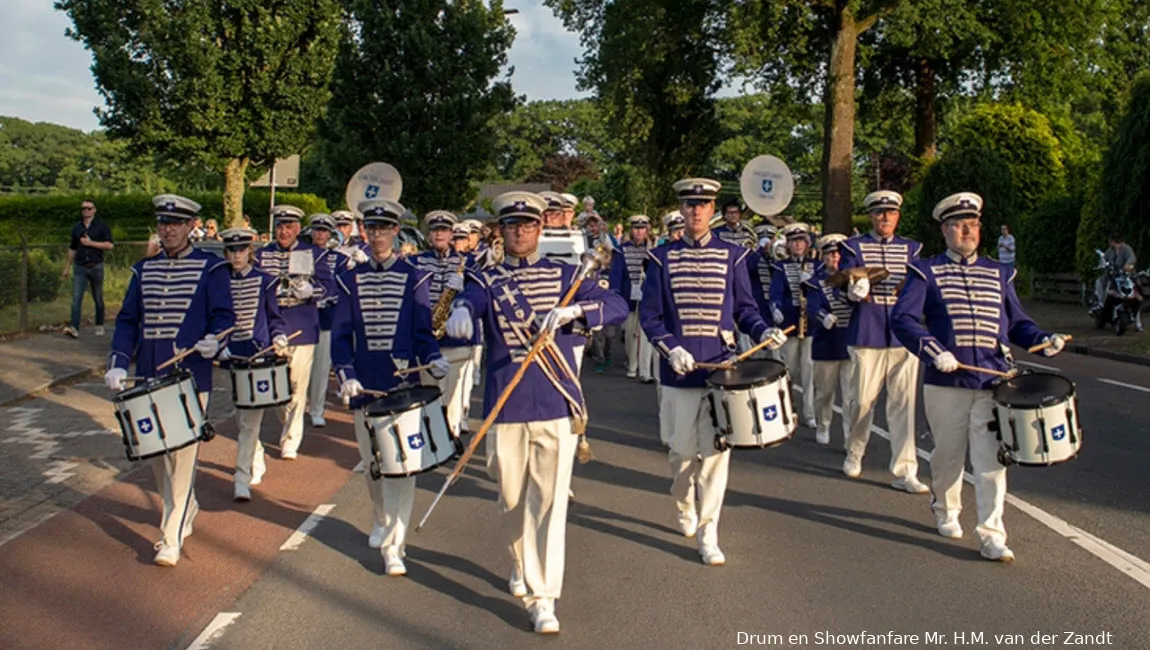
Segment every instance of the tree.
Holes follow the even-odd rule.
[[[596,179],[600,176],[591,160],[582,157],[564,154],[552,154],[545,158],[539,170],[525,178],[526,182],[533,183],[548,183],[553,191],[565,191],[573,183],[582,179]]]
[[[518,181],[538,173],[548,155],[557,154],[575,156],[590,162],[598,173],[602,173],[616,156],[615,144],[608,134],[603,114],[596,102],[591,99],[534,101],[518,105],[513,112],[501,115],[495,120],[494,129],[497,135],[495,148],[497,152],[493,170],[488,173],[489,177],[509,181]]]
[[[403,204],[413,209],[464,208],[477,189],[472,185],[495,163],[495,120],[511,111],[516,103],[508,78],[496,81],[505,65],[514,33],[498,0],[490,4],[441,0],[396,0],[385,4],[370,0],[345,0],[348,18],[339,47],[338,61],[332,84],[333,98],[319,130],[323,139],[318,153],[332,183],[345,183],[360,166],[373,161],[386,161],[395,166],[404,178]]]
[[[199,165],[225,174],[225,217],[232,226],[242,224],[242,202],[246,181],[278,158],[300,152],[314,135],[314,124],[330,97],[328,85],[335,58],[340,12],[336,0],[172,0],[162,3],[149,0],[57,0],[55,7],[66,12],[74,24],[67,34],[93,52],[93,74],[108,107],[96,112],[112,136],[128,138],[135,150]]]
[[[1124,235],[1126,242],[1145,258],[1150,252],[1150,73],[1141,73],[1131,87],[1130,100],[1117,129],[1114,141],[1105,156],[1102,177],[1098,195],[1098,210],[1105,225]],[[1085,244],[1099,246],[1101,242]]]

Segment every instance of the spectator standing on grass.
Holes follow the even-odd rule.
[[[1012,267],[1015,265],[1016,246],[1015,237],[1011,234],[1007,225],[1003,224],[1000,229],[1001,233],[997,243],[998,257],[998,261]]]
[[[73,276],[73,288],[70,325],[65,327],[64,332],[74,338],[78,338],[82,303],[85,292],[91,287],[95,310],[95,335],[104,336],[104,253],[114,248],[112,234],[106,223],[96,217],[96,207],[93,201],[85,200],[81,206],[81,220],[72,228],[67,261],[62,272],[62,278],[67,278],[70,272]]]

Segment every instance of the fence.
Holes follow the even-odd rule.
[[[1049,302],[1084,305],[1088,304],[1088,287],[1077,273],[1054,273],[1052,274],[1034,274],[1031,279],[1030,288],[1030,294],[1033,299]]]

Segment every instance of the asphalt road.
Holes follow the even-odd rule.
[[[61,513],[0,547],[0,648],[382,648],[637,647],[710,648],[752,644],[800,647],[937,647],[966,644],[1005,646],[995,635],[1022,634],[1022,647],[1064,646],[1067,632],[1100,635],[1119,648],[1146,648],[1150,637],[1150,492],[1147,488],[1150,368],[1072,355],[1046,359],[1021,355],[1022,360],[1053,367],[1076,382],[1086,435],[1081,458],[1051,469],[1011,468],[1006,522],[1017,561],[1008,566],[981,560],[974,537],[973,488],[964,489],[966,539],[948,541],[935,533],[927,497],[889,489],[887,443],[874,434],[860,480],[844,478],[839,437],[832,448],[819,448],[808,429],[777,449],[735,452],[720,534],[728,565],[712,568],[701,565],[693,543],[676,532],[665,453],[658,443],[655,388],[625,379],[619,370],[585,377],[596,461],[577,467],[569,519],[566,583],[557,611],[564,631],[555,639],[535,636],[523,606],[506,592],[508,568],[495,523],[495,489],[478,459],[439,507],[423,532],[410,536],[407,578],[387,578],[378,552],[366,547],[371,508],[355,463],[349,415],[332,409],[326,430],[308,430],[300,462],[279,462],[272,444],[269,475],[250,504],[232,504],[229,472],[234,455],[234,425],[223,420],[217,440],[203,447],[198,485],[202,511],[180,566],[167,571],[150,565],[157,507],[149,471],[127,466],[106,488],[89,477],[90,497],[76,486],[85,476],[81,454],[110,459],[122,453],[115,435],[74,438],[77,476],[58,485],[77,492]],[[78,386],[19,406],[42,436],[54,439],[52,425],[99,430],[111,413],[97,414],[101,388]],[[443,481],[445,469],[421,477],[414,515],[421,516]],[[816,634],[851,635],[865,631],[909,635],[900,639],[831,639]],[[307,520],[317,522],[302,542],[280,549]],[[29,474],[41,473],[52,457],[21,462]],[[931,438],[921,418],[919,447],[929,453]],[[267,417],[263,440],[273,443],[279,428]],[[5,445],[11,458],[26,445]]]

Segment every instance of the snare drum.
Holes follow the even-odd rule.
[[[374,479],[412,476],[429,471],[455,458],[462,453],[462,442],[452,434],[447,422],[446,410],[438,386],[418,386],[393,392],[372,402],[365,406],[365,422],[373,458],[369,470]]]
[[[287,359],[280,357],[269,357],[265,356],[250,360],[240,359],[231,360],[230,371],[233,401],[237,409],[258,409],[284,405],[290,403],[292,398],[289,363]]]
[[[1081,449],[1082,433],[1074,384],[1069,379],[1053,373],[1035,372],[1017,376],[1001,383],[994,389],[993,396],[995,403],[994,421],[990,427],[996,430],[1000,446],[999,460],[1005,465],[1016,464],[1027,466],[1048,466],[1068,461],[1076,457]]]
[[[711,390],[709,397],[712,420],[717,430],[716,448],[763,448],[775,446],[791,438],[797,430],[798,424],[790,394],[788,370],[785,364],[774,360],[747,360],[732,368],[712,371],[707,380]]]
[[[191,371],[180,371],[160,378],[152,379],[119,393],[113,400],[116,416],[121,428],[127,459],[137,461],[162,455],[191,445],[201,440],[208,441],[214,436],[211,425],[206,422]]]

